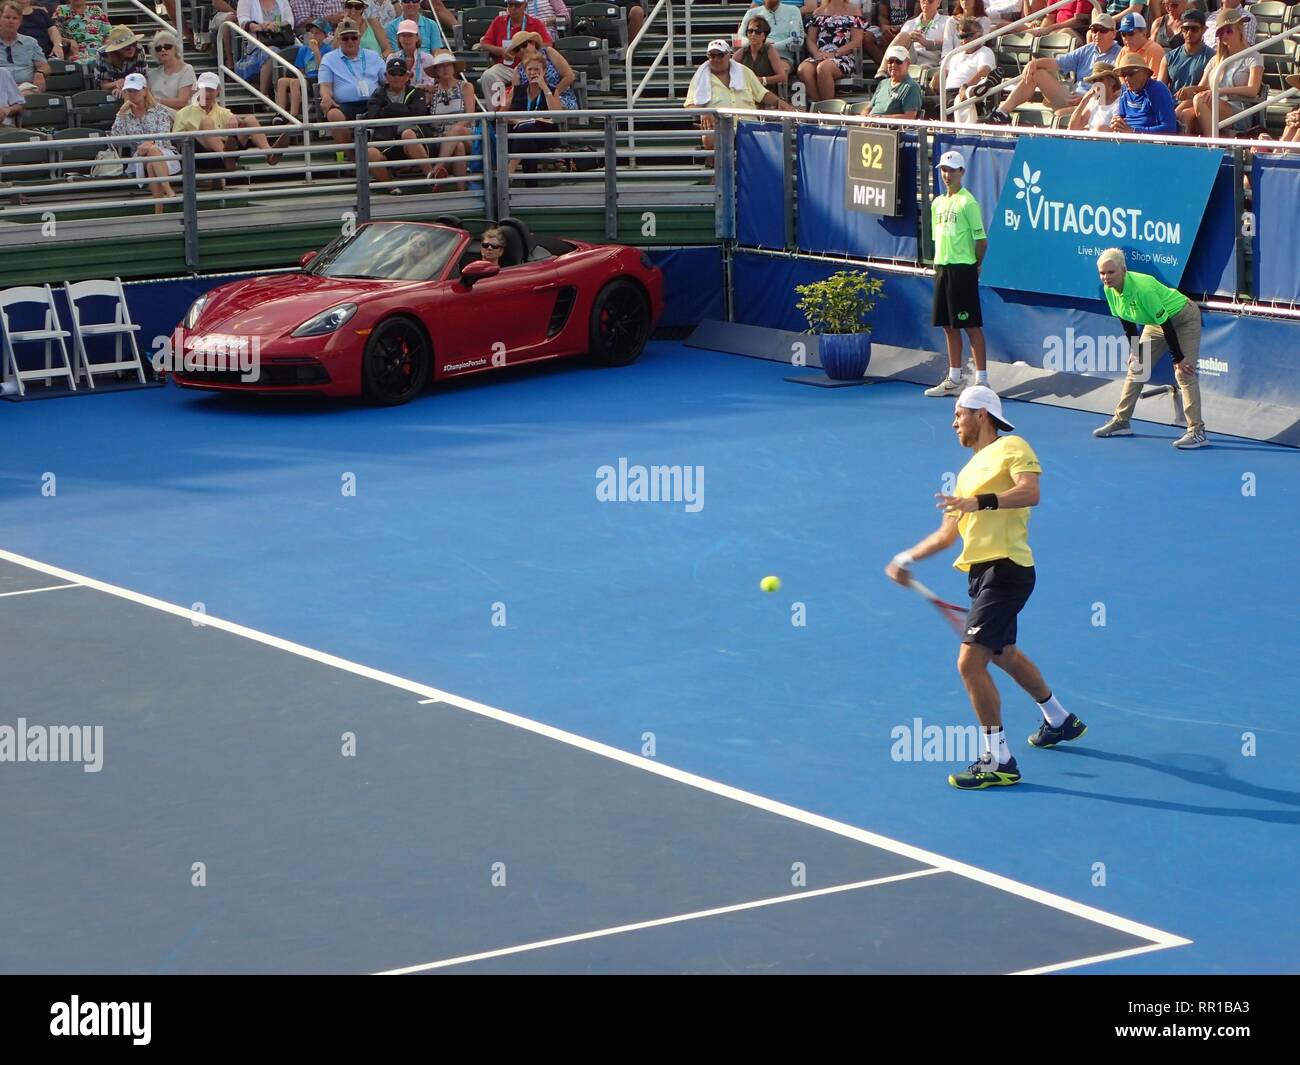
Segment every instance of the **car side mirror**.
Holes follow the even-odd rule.
[[[299,262],[299,266],[304,269],[317,257],[318,253],[316,250],[308,250],[301,258]]]
[[[475,260],[461,269],[460,281],[468,288],[478,281],[496,276],[500,273],[500,267],[495,264],[482,260]]]

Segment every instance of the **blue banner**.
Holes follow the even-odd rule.
[[[1192,294],[1216,294],[1235,295],[1237,291],[1237,268],[1236,249],[1237,231],[1240,223],[1236,205],[1236,169],[1233,159],[1225,157],[1222,161],[1182,283],[1183,290]]]
[[[1097,298],[1100,287],[1095,264],[1098,253],[1109,247],[1122,247],[1132,268],[1154,275],[1169,286],[1179,286],[1223,157],[1223,150],[1022,136],[1017,143],[1010,176],[999,199],[983,270],[982,284],[1021,291]],[[1157,174],[1177,174],[1175,181],[1153,180]]]
[[[1254,155],[1252,182],[1256,214],[1254,243],[1255,296],[1261,300],[1295,302],[1300,301],[1300,258],[1293,243],[1296,221],[1300,214],[1300,157],[1278,154],[1259,154]],[[1264,233],[1271,234],[1267,240],[1260,239]]]
[[[966,170],[963,180],[963,187],[969,190],[979,203],[986,232],[992,232],[993,217],[1011,169],[1016,144],[1001,137],[983,137],[979,135],[950,135],[937,132],[931,152],[932,163],[949,150],[958,150],[966,161]],[[937,165],[933,169],[934,195],[945,192]]]
[[[844,210],[847,170],[847,131],[843,129],[803,126],[798,132],[798,181],[797,247],[825,254],[917,261],[919,254],[917,196],[917,135],[905,132],[900,149],[897,176],[900,191],[900,215],[886,216]]]
[[[737,171],[736,209],[737,213],[737,239],[740,244],[782,250],[785,246],[785,209],[783,157],[783,127],[779,124],[742,122],[738,124],[736,139]]]

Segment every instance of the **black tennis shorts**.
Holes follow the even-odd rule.
[[[996,655],[1006,646],[1015,644],[1017,639],[1017,616],[1028,600],[1035,586],[1035,568],[1021,566],[1006,558],[973,564],[968,574],[969,592],[972,602],[967,618],[967,630],[962,642],[987,647]]]
[[[980,305],[978,267],[974,264],[937,265],[933,303],[933,325],[957,329],[982,327],[982,318]]]

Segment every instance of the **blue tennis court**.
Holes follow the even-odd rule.
[[[1020,643],[1090,732],[1069,749],[1029,750],[1037,708],[1003,682],[1004,716],[1025,780],[1015,788],[966,795],[948,787],[954,732],[935,754],[919,737],[971,722],[950,632],[921,601],[883,578],[884,562],[936,524],[932,495],[966,459],[950,430],[951,406],[902,383],[826,392],[785,383],[783,366],[657,342],[629,369],[550,368],[436,391],[401,409],[221,399],[166,389],[12,406],[3,484],[0,587],[7,724],[102,726],[101,767],[15,761],[0,771],[4,851],[25,856],[0,874],[0,908],[12,928],[0,968],[36,972],[1270,972],[1291,969],[1300,938],[1290,917],[1300,805],[1294,770],[1295,608],[1285,565],[1300,506],[1295,451],[1223,437],[1196,454],[1173,451],[1174,428],[1141,425],[1134,439],[1094,441],[1095,416],[1017,402],[1006,409],[1044,462],[1043,500],[1030,525],[1040,583],[1022,619]],[[692,495],[658,502],[598,497],[603,471],[680,465]],[[936,560],[918,571],[941,595],[961,596],[962,577]],[[784,582],[773,596],[757,589],[767,573]]]

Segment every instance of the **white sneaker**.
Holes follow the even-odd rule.
[[[1102,438],[1116,436],[1133,436],[1132,430],[1128,422],[1113,418],[1093,432],[1094,437]]]
[[[955,382],[946,374],[942,381],[934,386],[925,390],[924,395],[933,398],[940,398],[953,395],[962,392],[965,386],[964,379]]]
[[[1207,446],[1208,442],[1205,432],[1201,430],[1195,430],[1189,429],[1185,434],[1173,442],[1174,447],[1180,449],[1195,449]]]

